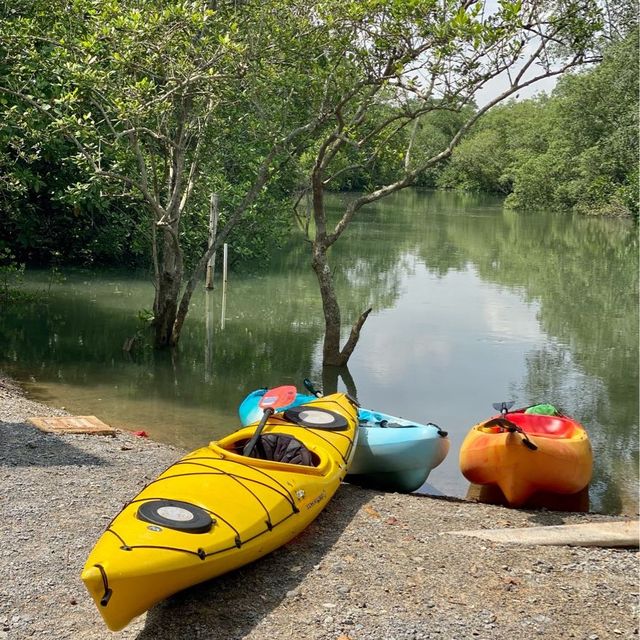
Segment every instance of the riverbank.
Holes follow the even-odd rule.
[[[273,554],[232,574],[182,592],[159,605],[118,634],[108,632],[78,576],[91,547],[119,507],[184,452],[121,431],[116,437],[45,434],[24,422],[32,415],[61,415],[65,412],[29,400],[11,380],[0,377],[0,540],[0,640],[31,638],[73,639],[134,638],[140,640],[224,639],[401,640],[470,638],[503,639],[543,637],[594,640],[638,637],[638,551],[589,548],[513,546],[446,534],[455,530],[620,520],[602,515],[523,511],[426,496],[386,494],[343,485],[325,511],[301,536]]]

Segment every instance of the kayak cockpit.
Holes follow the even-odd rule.
[[[286,461],[261,457],[264,445],[261,439],[273,435],[289,435],[269,433],[262,435],[260,439],[261,443],[255,447],[252,456],[243,455],[243,449],[250,439],[252,431],[243,430],[231,436],[217,442],[211,442],[208,448],[224,459],[266,470],[292,472],[311,475],[324,475],[329,471],[330,461],[322,454],[305,446],[305,450],[310,454],[309,464],[304,464],[300,461]],[[268,440],[265,447],[269,447]]]
[[[576,423],[570,419],[562,416],[550,416],[546,415],[530,414],[516,412],[507,414],[507,418],[521,428],[526,434],[555,438],[572,438],[576,429]]]
[[[271,432],[261,435],[249,457],[262,460],[314,467],[320,466],[320,457],[310,450],[298,439],[288,434]],[[228,450],[238,455],[242,455],[248,439],[235,441]]]

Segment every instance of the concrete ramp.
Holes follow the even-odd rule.
[[[476,530],[469,530],[446,532],[452,535],[458,535],[474,537],[502,543],[529,545],[557,545],[611,547],[638,547],[640,539],[640,521],[634,521],[598,522],[570,525]]]

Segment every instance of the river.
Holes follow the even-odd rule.
[[[609,513],[636,513],[638,508],[638,232],[630,223],[542,212],[518,213],[503,210],[500,199],[459,193],[404,191],[363,210],[330,254],[346,326],[368,307],[374,307],[348,368],[362,406],[422,422],[433,421],[449,432],[453,444],[447,460],[431,474],[426,491],[464,497],[469,486],[458,470],[458,447],[471,425],[493,414],[492,402],[515,400],[518,405],[549,401],[586,425],[596,456],[590,492],[591,510]],[[122,343],[139,329],[138,311],[152,306],[152,285],[148,275],[99,270],[73,270],[58,279],[43,271],[28,271],[23,287],[38,294],[35,301],[0,308],[0,366],[23,383],[33,397],[82,415],[95,414],[107,423],[134,430],[143,429],[154,439],[192,449],[237,427],[236,407],[247,392],[258,387],[296,384],[301,391],[304,377],[345,390],[344,378],[321,369],[322,312],[306,244],[296,233],[288,244],[275,252],[270,266],[256,265],[247,273],[230,273],[224,320],[219,275],[214,292],[197,291],[177,353],[155,353],[146,346],[126,354]]]

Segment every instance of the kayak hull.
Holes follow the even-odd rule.
[[[427,479],[431,471],[445,459],[450,447],[449,437],[441,435],[441,430],[433,424],[421,424],[379,412],[358,408],[359,432],[355,454],[346,481],[367,487],[404,492],[410,492],[419,489]],[[239,414],[242,425],[250,424],[260,419],[260,411],[258,404],[265,390],[259,389],[248,394],[239,407]],[[291,407],[312,402],[317,399],[313,396],[298,393]],[[383,423],[394,426],[382,427]]]
[[[345,394],[335,394],[313,403],[346,418],[347,427],[338,432],[297,426],[276,415],[267,421],[263,434],[281,434],[294,437],[311,452],[314,465],[309,466],[249,458],[241,454],[243,447],[253,434],[253,427],[241,429],[219,441],[190,453],[175,463],[140,492],[111,522],[89,555],[82,574],[85,585],[109,628],[117,631],[158,602],[187,587],[216,577],[258,559],[286,543],[304,530],[326,505],[344,478],[353,458],[357,436],[356,407]],[[212,523],[208,530],[186,531],[144,519],[143,505],[163,504],[164,513],[183,515],[179,508],[186,503],[194,512],[203,512]]]
[[[527,415],[523,411],[506,414],[507,419],[522,428],[529,439],[537,448],[533,450],[523,445],[524,439],[521,433],[508,431],[495,426],[486,426],[487,420],[472,427],[462,444],[459,459],[461,471],[467,480],[477,485],[495,485],[501,490],[509,506],[518,507],[524,504],[535,494],[540,492],[565,495],[574,494],[584,489],[590,482],[593,462],[591,446],[585,429],[576,421],[563,416]]]

